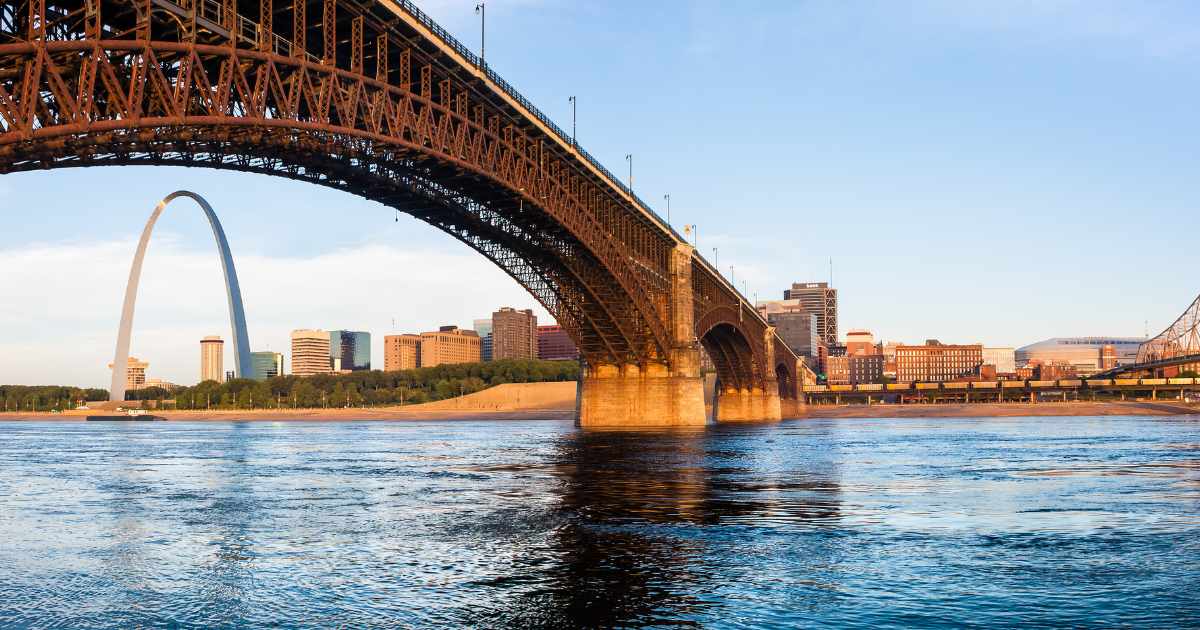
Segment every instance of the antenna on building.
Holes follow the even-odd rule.
[[[833,260],[830,256],[829,263],[829,286],[832,287],[833,285]]]

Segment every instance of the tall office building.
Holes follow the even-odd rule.
[[[537,350],[538,358],[544,360],[575,360],[579,358],[579,351],[565,330],[560,325],[544,325],[537,328],[538,337]]]
[[[413,334],[404,334],[400,335],[387,335],[384,339],[384,371],[395,371],[415,369],[421,366],[421,336]]]
[[[330,351],[329,358],[332,371],[336,373],[341,372],[371,370],[370,344],[370,334],[366,332],[336,330],[329,332],[330,340]]]
[[[330,347],[330,337],[328,332],[322,330],[300,329],[291,332],[291,352],[292,374],[298,376],[310,376],[318,374],[326,374],[331,372]]]
[[[794,283],[790,289],[784,291],[784,300],[798,300],[800,306],[817,316],[817,332],[821,339],[828,345],[833,345],[837,343],[838,337],[837,290],[828,286],[824,281],[817,283]]]
[[[283,375],[284,371],[283,366],[283,354],[269,351],[251,352],[251,360],[253,372],[249,377],[256,380],[266,380],[278,376]]]
[[[224,382],[225,378],[223,355],[223,348],[224,342],[220,336],[206,336],[201,341],[201,356],[200,381],[215,381],[219,383]]]
[[[146,374],[148,367],[148,362],[141,361],[132,356],[127,359],[126,380],[126,392],[146,387]],[[113,364],[109,363],[108,367],[111,371],[113,368]]]
[[[492,314],[493,360],[510,359],[532,359],[538,356],[537,342],[538,338],[536,317],[530,309],[518,310],[505,306]]]
[[[492,319],[477,319],[473,320],[473,328],[481,340],[481,361],[487,362],[493,359]]]
[[[477,333],[472,330],[464,330],[454,326],[441,326],[437,332],[426,332],[421,334],[420,359],[420,367],[430,367],[445,364],[476,363],[480,361],[480,340]]]

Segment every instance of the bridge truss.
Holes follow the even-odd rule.
[[[1179,318],[1160,334],[1140,345],[1137,359],[1138,364],[1158,363],[1200,355],[1200,297],[1197,297]]]
[[[491,259],[538,299],[574,339],[589,364],[642,365],[668,363],[680,338],[671,325],[685,309],[710,328],[695,332],[731,381],[745,387],[769,387],[778,370],[795,372],[796,358],[738,291],[698,254],[694,260],[695,301],[672,301],[670,259],[685,241],[623,184],[480,60],[407,0],[0,0],[0,173],[98,165],[177,165],[266,173],[340,189],[406,212],[439,228]]]

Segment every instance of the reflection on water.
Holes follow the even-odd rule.
[[[162,424],[143,426],[9,423],[0,430],[0,626],[74,627],[189,626],[398,626],[549,627],[638,625],[777,626],[1144,625],[1200,625],[1200,598],[1191,586],[1200,578],[1200,421],[1191,418],[814,421],[676,432],[582,432],[555,422],[287,424],[258,423]]]

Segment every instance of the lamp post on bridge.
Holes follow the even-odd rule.
[[[670,213],[670,194],[665,194],[664,199],[666,202],[667,218],[667,222],[669,226],[671,222]]]
[[[484,2],[481,2],[475,6],[475,13],[481,16],[481,41],[480,64],[482,68],[486,66],[485,58],[486,30],[486,11]]]
[[[713,247],[714,261],[714,265],[717,269],[719,275],[719,251],[717,247]]]
[[[632,161],[633,155],[628,153],[625,157],[628,163],[628,187],[631,194],[632,194],[633,188]]]
[[[576,111],[577,101],[576,96],[571,95],[569,98],[572,110],[572,144],[577,147],[576,132]]]

